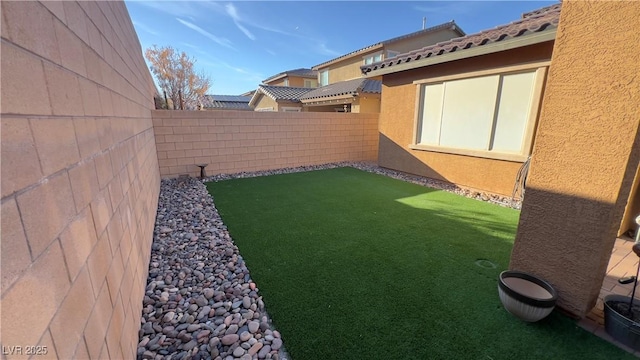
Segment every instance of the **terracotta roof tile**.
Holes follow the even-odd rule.
[[[462,51],[470,48],[487,45],[493,43],[554,29],[558,26],[561,4],[557,4],[523,14],[523,17],[517,21],[473,34],[445,41],[403,54],[387,60],[367,65],[361,66],[362,73],[366,74],[372,71],[425,58],[434,57],[450,53]]]
[[[344,95],[358,95],[362,93],[381,93],[381,81],[363,78],[356,79],[338,82],[314,89],[301,96],[299,100],[306,100]]]

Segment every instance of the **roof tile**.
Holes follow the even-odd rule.
[[[317,78],[317,71],[311,69],[305,68],[296,69],[285,71],[272,76],[264,80],[263,79],[263,84],[276,79],[280,77],[289,76],[295,76],[307,78]]]
[[[246,96],[224,95],[205,95],[200,98],[201,103],[205,109],[209,108],[210,109],[214,108],[217,109],[237,109],[252,110],[249,106],[249,102],[252,97]]]
[[[277,86],[273,86],[260,84],[258,88],[256,95],[259,93],[262,93],[268,96],[274,100],[298,101],[300,97],[310,91],[314,90],[314,88],[301,88],[297,87]]]
[[[357,79],[343,81],[327,85],[313,90],[301,96],[299,100],[307,100],[319,98],[324,98],[343,95],[358,95],[361,93],[381,93],[381,81],[363,78],[359,78]]]
[[[331,63],[337,60],[348,57],[352,55],[377,46],[382,45],[393,43],[398,41],[428,33],[446,29],[452,29],[462,35],[465,35],[464,31],[452,20],[448,22],[424,29],[411,33],[403,35],[382,41],[362,48],[340,56],[322,63],[314,66],[313,68],[318,68],[323,66],[326,64]]]
[[[553,5],[523,14],[522,19],[510,23],[469,35],[449,40],[408,52],[387,60],[362,66],[361,67],[362,72],[366,74],[372,71],[425,58],[439,56],[445,54],[485,45],[544,31],[554,29],[558,26],[561,4],[555,4]]]

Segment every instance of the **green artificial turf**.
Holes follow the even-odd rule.
[[[207,184],[221,215],[263,296],[275,326],[282,334],[286,349],[294,360],[332,359],[621,359],[633,356],[578,327],[574,321],[555,312],[545,320],[532,324],[520,321],[505,311],[498,298],[497,277],[507,267],[519,216],[517,211],[350,168],[328,170],[225,181]],[[487,268],[475,264],[479,260],[487,260],[497,266]]]

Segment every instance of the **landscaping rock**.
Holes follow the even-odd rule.
[[[268,317],[264,311],[257,312],[257,304],[262,300],[242,257],[239,253],[219,215],[203,183],[195,179],[162,179],[148,276],[143,303],[141,324],[137,354],[137,359],[218,359],[235,358],[250,359],[263,347],[256,338],[264,338],[265,332],[254,319]],[[250,331],[248,322],[256,322],[250,327],[255,331]]]
[[[279,350],[281,347],[283,343],[281,339],[279,338],[274,338],[271,344],[271,348],[274,350]]]
[[[236,334],[228,334],[224,336],[223,336],[221,340],[221,343],[224,345],[231,345],[239,341],[239,336]]]
[[[271,351],[271,347],[269,345],[265,345],[258,353],[258,358],[265,358],[270,351]]]
[[[240,340],[244,342],[244,341],[248,341],[251,337],[251,334],[249,332],[245,331],[240,334]]]

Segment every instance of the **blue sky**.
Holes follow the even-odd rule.
[[[555,3],[556,1],[336,1],[235,1],[230,2],[206,1],[134,1],[126,0],[126,4],[143,49],[156,45],[161,46],[171,45],[196,59],[196,67],[210,76],[214,80],[208,93],[234,95],[255,89],[260,82],[270,76],[286,70],[313,66],[341,55],[384,40],[422,29],[422,18],[427,17],[427,28],[453,19],[468,34],[516,20],[525,12]]]

